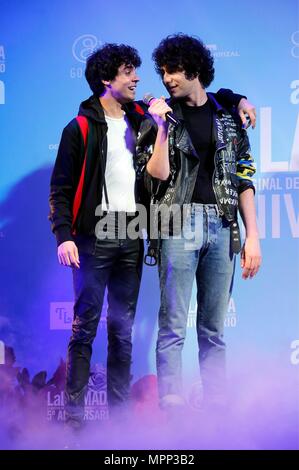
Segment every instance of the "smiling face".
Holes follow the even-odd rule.
[[[133,101],[135,98],[137,84],[140,79],[137,75],[137,72],[135,67],[131,65],[127,65],[123,64],[118,68],[118,72],[114,79],[108,82],[103,81],[110,91],[112,97],[116,100],[121,103],[125,103]]]
[[[163,82],[169,93],[172,97],[178,99],[182,99],[190,97],[195,92],[199,89],[203,89],[197,77],[190,79],[186,79],[185,72],[181,71],[177,71],[172,73],[167,72],[166,67],[162,67],[161,74]]]

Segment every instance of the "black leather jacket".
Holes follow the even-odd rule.
[[[231,112],[229,112],[219,104],[213,94],[207,93],[214,111],[213,132],[213,137],[215,145],[215,152],[214,157],[215,167],[212,183],[220,215],[225,217],[236,229],[237,225],[237,215],[239,194],[250,187],[254,190],[252,179],[255,169],[250,151],[250,145],[246,131],[242,129],[239,117]],[[163,204],[170,206],[176,205],[180,207],[190,203],[197,177],[200,161],[185,126],[179,102],[169,100],[170,104],[176,117],[180,120],[180,124],[175,128],[171,125],[169,131],[169,142],[170,176],[166,182],[152,178],[145,169],[144,176],[145,184],[152,197],[152,203],[156,204],[156,211]],[[137,158],[140,176],[152,154],[156,132],[156,127],[149,117],[148,121],[143,121],[138,137],[137,148]],[[238,252],[240,248],[239,239],[233,251]],[[174,209],[172,216],[176,215]]]

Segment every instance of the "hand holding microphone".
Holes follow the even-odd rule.
[[[144,103],[149,106],[148,110],[157,124],[159,126],[163,125],[166,121],[176,126],[180,123],[179,122],[172,113],[172,109],[167,104],[164,97],[162,97],[159,99],[155,98],[152,94],[146,94],[143,99]]]

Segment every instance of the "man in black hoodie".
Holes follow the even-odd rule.
[[[106,44],[88,58],[85,75],[94,95],[80,105],[79,115],[69,123],[63,131],[51,181],[50,206],[50,220],[57,239],[59,263],[63,265],[72,267],[75,297],[72,335],[68,346],[65,408],[67,423],[73,428],[80,428],[84,417],[84,394],[88,383],[92,345],[100,318],[105,290],[108,287],[108,306],[107,319],[108,341],[107,374],[107,394],[110,411],[117,410],[117,414],[128,401],[130,389],[130,371],[132,347],[131,336],[140,284],[143,253],[142,238],[132,239],[126,233],[126,237],[119,236],[120,227],[116,223],[114,239],[110,236],[104,239],[95,235],[99,205],[105,214],[130,214],[134,218],[137,203],[142,202],[141,192],[136,189],[135,162],[135,149],[141,136],[137,136],[141,121],[149,118],[138,104],[134,103],[136,87],[139,80],[136,69],[142,63],[136,49],[126,45]],[[239,104],[240,112],[252,112],[252,108],[242,96],[228,92],[217,95],[219,100],[228,101],[230,105]],[[131,217],[126,217],[127,224]]]
[[[131,335],[140,283],[143,252],[142,239],[117,238],[101,240],[95,237],[96,218],[95,213],[97,206],[102,203],[102,209],[106,212],[121,212],[134,214],[136,210],[134,157],[135,137],[140,116],[134,109],[124,111],[123,106],[134,101],[138,77],[136,71],[141,62],[136,50],[128,46],[108,44],[87,59],[86,78],[94,95],[80,105],[79,117],[85,116],[88,121],[88,133],[85,144],[78,119],[73,120],[64,128],[51,181],[50,201],[52,228],[57,238],[59,263],[73,268],[75,299],[72,333],[68,348],[66,388],[66,420],[73,427],[81,426],[84,415],[84,393],[88,382],[92,344],[95,337],[103,303],[105,288],[108,287],[108,306],[107,318],[108,340],[107,381],[108,402],[111,409],[127,401],[130,387]]]

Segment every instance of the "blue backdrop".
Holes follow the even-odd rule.
[[[210,47],[215,59],[216,78],[209,90],[227,87],[246,95],[257,106],[258,128],[248,131],[257,168],[256,181],[256,201],[264,264],[255,280],[243,281],[238,263],[233,294],[226,317],[226,334],[230,374],[243,371],[245,377],[250,369],[265,377],[271,368],[278,382],[287,374],[288,386],[285,390],[287,398],[298,411],[299,329],[298,308],[299,240],[299,26],[298,2],[294,0],[260,2],[183,0],[167,2],[153,1],[143,4],[136,0],[130,2],[93,0],[81,2],[51,0],[53,2],[0,0],[0,152],[1,158],[0,189],[0,340],[15,348],[18,365],[28,367],[31,374],[43,369],[51,375],[66,352],[72,316],[72,287],[70,270],[58,266],[55,241],[47,221],[49,181],[62,129],[76,115],[80,101],[91,95],[84,77],[85,59],[92,50],[105,42],[121,42],[136,46],[143,60],[137,98],[149,91],[158,96],[166,92],[154,70],[150,55],[162,37],[177,31],[198,35]],[[156,269],[145,268],[134,333],[133,381],[156,370],[154,355],[159,294]],[[195,327],[195,292],[190,307],[187,341],[184,350],[186,396],[197,382],[198,372]],[[105,321],[103,317],[95,344],[93,362],[105,363],[106,347]]]

